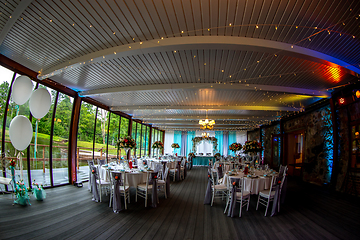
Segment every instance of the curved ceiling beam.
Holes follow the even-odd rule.
[[[247,50],[251,51],[275,53],[284,52],[286,55],[311,61],[317,62],[328,65],[332,67],[342,67],[349,70],[351,74],[355,75],[355,73],[360,74],[360,69],[338,59],[322,53],[305,48],[285,43],[268,40],[242,37],[214,36],[193,36],[189,37],[168,38],[161,40],[152,40],[144,42],[132,43],[131,44],[118,46],[95,52],[67,61],[45,70],[38,75],[38,79],[42,80],[61,73],[65,71],[86,65],[127,56],[138,55],[158,52],[180,50],[207,49]]]
[[[25,1],[20,1],[16,8],[11,15],[11,16],[7,21],[5,25],[2,29],[0,33],[0,45],[2,44],[7,35],[14,25],[17,20],[25,10],[33,1],[34,0],[23,0]]]
[[[268,85],[250,84],[235,83],[229,84],[198,83],[181,83],[179,84],[164,84],[142,85],[123,87],[100,89],[79,92],[79,95],[82,97],[115,93],[130,92],[137,92],[166,91],[170,91],[195,90],[204,89],[227,90],[247,90],[281,92],[294,94],[314,96],[324,98],[330,97],[332,93],[325,91],[321,91],[309,89],[298,88],[279,86]]]
[[[154,110],[175,109],[197,110],[243,110],[264,111],[300,111],[303,109],[291,107],[277,106],[231,106],[225,105],[227,106],[221,105],[220,106],[214,105],[209,106],[205,105],[206,106],[196,105],[198,106],[189,105],[183,106],[185,105],[175,106],[143,106],[139,105],[141,106],[121,106],[111,107],[110,110],[115,111],[141,110]]]
[[[248,121],[257,122],[265,122],[270,121],[276,119],[278,119],[278,116],[258,116],[256,117],[252,115],[215,115],[213,116],[209,116],[209,119],[217,120],[230,121],[243,121],[250,122]],[[185,121],[192,120],[199,121],[200,117],[202,120],[202,117],[197,116],[171,115],[167,114],[169,115],[151,115],[153,116],[145,115],[132,115],[133,119],[140,119],[144,122],[146,123],[150,123],[155,120],[164,120],[168,121],[179,120],[187,120]]]

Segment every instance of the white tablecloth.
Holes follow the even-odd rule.
[[[161,165],[161,166],[160,170],[161,169],[163,165],[162,166],[162,162],[166,162],[167,165],[169,169],[177,167],[176,166],[176,161],[160,160],[156,160],[150,159],[152,160],[148,160],[148,164],[151,169],[156,169],[156,165]]]
[[[246,177],[245,175],[245,191],[250,191],[252,195],[253,194],[259,194],[259,192],[265,189],[269,189],[271,184],[271,176],[265,177],[263,176],[265,172],[259,171],[255,171],[255,173],[256,174],[252,175],[257,177]],[[223,182],[221,182],[227,186],[227,182],[228,182],[230,177],[233,178],[240,178],[244,177],[244,173],[240,172],[236,173],[236,174],[231,176],[227,173],[224,175]]]
[[[137,187],[137,185],[141,183],[145,183],[146,181],[147,172],[141,172],[136,170],[132,170],[132,171],[126,173],[127,184],[131,187]],[[108,169],[108,167],[101,167],[99,172],[100,178],[104,181],[110,182],[110,175]],[[115,169],[110,171],[119,171],[118,169],[114,168]]]

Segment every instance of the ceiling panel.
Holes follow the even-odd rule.
[[[73,0],[69,1],[43,0],[32,1],[12,26],[8,21],[21,2],[17,0],[1,1],[0,30],[7,24],[9,30],[0,46],[0,53],[34,71],[41,73],[53,68],[61,70],[61,66],[69,66],[50,78],[77,91],[85,91],[117,88],[119,92],[97,94],[90,97],[110,107],[121,106],[171,106],[175,109],[145,110],[130,109],[124,112],[139,118],[148,115],[169,117],[198,116],[211,107],[224,108],[210,111],[221,122],[221,115],[225,118],[249,118],[254,123],[250,127],[273,120],[288,112],[249,111],[229,109],[231,107],[251,105],[269,107],[301,109],[318,100],[317,96],[285,93],[283,89],[287,87],[329,92],[334,88],[357,80],[360,72],[360,1],[302,0],[241,1],[231,0],[189,0],[171,1],[155,0],[87,1]],[[281,51],[262,46],[254,50],[243,46],[229,47],[222,44],[214,44],[210,47],[202,42],[202,36],[216,37],[221,36],[268,40],[282,45]],[[208,83],[214,84],[213,89],[195,87],[183,89],[177,85],[167,90],[135,91],[121,91],[121,88],[141,86],[160,86],[164,84],[197,84]],[[196,42],[176,45],[171,48],[159,47],[163,39],[185,40],[192,36],[197,36]],[[257,86],[278,86],[278,91],[266,91]],[[306,57],[305,51],[314,50],[319,59]],[[334,58],[334,62],[323,61],[322,53]],[[293,50],[287,50],[284,46],[301,49],[299,54],[294,55]],[[247,90],[238,90],[238,84],[252,86]],[[113,49],[120,46],[126,49],[117,55]],[[187,106],[195,106],[203,110],[179,109]],[[95,55],[100,55],[106,53],[101,60],[92,61]],[[153,48],[143,47],[147,43],[154,44]],[[261,122],[255,122],[251,115],[256,118],[261,118]],[[346,70],[348,66],[355,67],[355,71]],[[343,67],[339,67],[339,60],[344,61]],[[227,85],[226,90],[216,85]],[[74,63],[81,64],[77,68]]]

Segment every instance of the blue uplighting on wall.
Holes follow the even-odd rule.
[[[330,106],[327,106],[320,110],[323,123],[324,123],[323,131],[324,143],[324,147],[323,154],[324,152],[324,157],[326,160],[327,167],[327,171],[326,182],[330,182],[331,177],[333,168],[333,153],[334,149],[333,132],[333,125]]]
[[[265,146],[265,128],[260,128],[261,139],[261,143],[262,147],[263,148],[261,154],[261,156],[264,160]]]

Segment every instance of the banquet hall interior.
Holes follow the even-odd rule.
[[[0,139],[1,143],[0,210],[0,239],[300,239],[360,239],[360,75],[360,1],[351,0],[62,0],[0,0]]]

